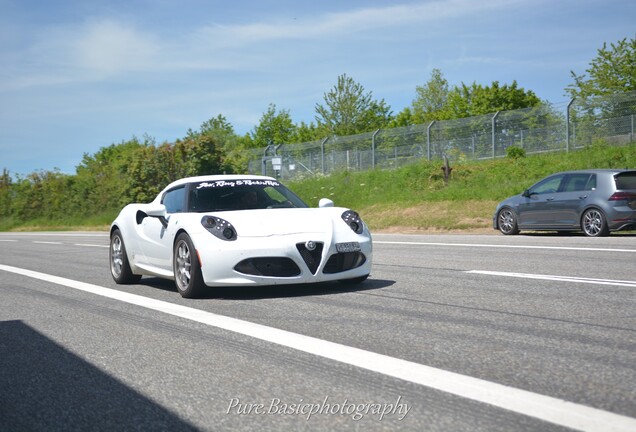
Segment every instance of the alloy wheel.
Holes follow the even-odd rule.
[[[122,272],[123,262],[123,251],[121,238],[117,235],[115,235],[112,240],[111,245],[111,270],[114,277],[119,278]]]
[[[605,223],[603,214],[599,210],[591,209],[586,211],[583,217],[583,229],[586,235],[593,237],[600,236],[602,235],[605,229]]]
[[[191,276],[191,265],[192,265],[190,249],[185,241],[180,241],[177,247],[176,262],[176,272],[175,276],[178,286],[182,290],[186,290],[190,284]]]
[[[500,231],[504,234],[515,234],[518,232],[515,213],[509,208],[505,208],[499,212],[498,223]]]

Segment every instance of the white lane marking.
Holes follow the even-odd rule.
[[[75,243],[74,246],[85,247],[110,248],[109,247],[108,245],[89,244]],[[32,241],[32,243],[41,244],[61,245],[65,243],[62,242],[44,241]],[[0,239],[0,242],[16,242],[19,240],[9,239]]]
[[[602,279],[564,276],[550,275],[532,274],[508,272],[507,272],[472,270],[470,271],[466,271],[466,273],[487,275],[520,278],[546,280],[581,283],[607,285],[622,286],[632,287],[636,288],[636,281]]]
[[[0,264],[0,270],[41,280],[128,303],[248,336],[372,371],[392,377],[449,393],[573,429],[598,432],[618,431],[633,432],[636,428],[636,419],[602,410],[456,373],[320,339],[204,311],[82,282],[10,266]]]
[[[40,232],[8,232],[0,233],[0,236],[4,235],[11,236],[41,236],[45,237],[52,236],[58,236],[85,237],[109,237],[109,233],[92,233],[70,232],[49,232],[44,231]]]
[[[636,249],[623,249],[601,248],[591,248],[548,246],[513,245],[478,244],[460,243],[423,242],[410,242],[388,241],[379,241],[373,240],[374,244],[412,245],[431,246],[447,246],[464,247],[487,248],[500,248],[523,249],[535,249],[558,250],[586,251],[603,252],[619,252],[636,253]]]
[[[110,248],[109,247],[108,245],[89,244],[75,243],[74,246],[85,247]],[[43,241],[32,241],[32,243],[41,244],[60,245],[64,244],[63,242]],[[16,242],[19,240],[9,239],[0,239],[0,242]]]

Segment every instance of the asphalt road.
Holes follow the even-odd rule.
[[[211,290],[208,298],[183,300],[169,281],[144,277],[139,285],[116,286],[108,271],[108,237],[102,233],[0,233],[0,430],[211,430],[348,430],[477,431],[636,430],[636,235],[614,235],[603,239],[550,235],[374,235],[374,269],[368,281],[355,287],[333,284],[302,286]]]

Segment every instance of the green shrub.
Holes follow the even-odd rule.
[[[507,148],[506,155],[509,158],[513,159],[524,158],[526,157],[526,153],[525,149],[518,147],[515,146],[511,146]]]

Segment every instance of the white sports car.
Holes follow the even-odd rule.
[[[234,176],[224,175],[185,178],[171,183],[150,204],[128,204],[111,225],[109,258],[111,273],[117,284],[137,283],[143,274],[174,280],[179,293],[184,297],[197,297],[208,287],[289,284],[297,284],[330,281],[363,282],[370,274],[372,259],[372,239],[369,230],[356,212],[348,209],[335,207],[332,201],[322,198],[318,208],[310,208],[298,197],[274,178],[258,176]]]

